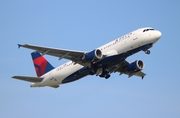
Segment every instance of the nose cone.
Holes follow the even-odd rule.
[[[157,40],[160,39],[160,38],[162,35],[163,34],[159,31],[157,31],[156,30],[155,37]]]

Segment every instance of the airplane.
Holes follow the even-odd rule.
[[[150,54],[150,49],[153,45],[155,43],[159,40],[161,36],[161,32],[150,27],[144,27],[146,28],[141,28],[131,32],[112,41],[100,47],[87,52],[83,51],[68,50],[41,46],[26,44],[18,44],[18,47],[28,48],[34,50],[31,54],[37,76],[38,77],[26,76],[13,76],[13,78],[26,81],[31,82],[30,87],[42,87],[47,86],[57,88],[62,84],[69,83],[89,75],[95,75],[103,78],[108,79],[112,73],[119,72],[121,76],[121,74],[125,74],[129,77],[134,76],[138,76],[143,79],[146,74],[142,70],[144,67],[144,62],[141,60],[136,60],[132,62],[126,62],[126,58],[138,52],[143,51],[147,54]],[[54,68],[44,57],[45,54],[57,57],[60,59],[66,59],[70,61],[58,67]]]

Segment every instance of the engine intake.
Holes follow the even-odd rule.
[[[139,60],[137,60],[133,62],[128,65],[126,69],[128,72],[132,72],[132,73],[140,71],[144,68],[144,64],[143,61]]]
[[[96,49],[90,52],[85,54],[82,59],[87,62],[91,62],[99,60],[103,58],[103,55],[101,51],[102,50]]]

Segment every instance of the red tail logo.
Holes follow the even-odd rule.
[[[36,51],[32,53],[31,54],[33,61],[36,73],[39,78],[41,76],[53,69],[55,68],[38,52]]]

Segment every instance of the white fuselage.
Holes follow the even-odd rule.
[[[106,57],[110,56],[117,55],[133,50],[139,47],[143,46],[147,44],[154,44],[161,36],[161,32],[158,31],[151,28],[143,28],[136,30],[127,34],[112,41],[96,49],[100,49],[105,56],[106,54]],[[62,82],[65,78],[83,68],[84,66],[81,65],[73,62],[71,61],[68,62],[54,69],[47,73],[42,76],[44,78],[42,82],[37,83],[33,83],[32,82],[31,87],[50,86],[55,86],[61,84],[62,84]],[[147,30],[148,29],[150,30]]]

